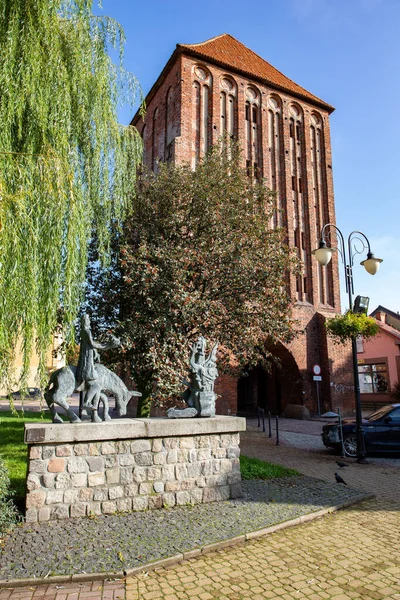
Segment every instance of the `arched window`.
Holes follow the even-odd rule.
[[[146,125],[143,125],[142,131],[141,132],[141,136],[143,143],[143,149],[142,162],[145,166],[146,162],[147,155],[146,148],[146,141],[147,130]]]
[[[277,211],[275,216],[273,225],[278,226],[283,226],[283,211],[284,207],[282,203],[284,194],[282,194],[282,180],[284,169],[284,163],[282,153],[282,106],[280,98],[274,95],[269,97],[267,102],[268,110],[268,145],[269,151],[268,174],[268,183],[270,188],[277,192]]]
[[[158,106],[154,111],[153,115],[152,124],[152,158],[151,167],[154,172],[158,171],[157,170],[157,165],[159,158],[159,150],[157,146],[160,133],[158,127],[159,126],[158,119],[159,111]]]
[[[174,138],[173,121],[173,108],[174,106],[173,89],[174,88],[170,87],[167,92],[166,98],[165,121],[165,147],[164,156],[165,162],[170,163],[173,159],[173,142]]]
[[[329,221],[328,200],[325,169],[325,151],[323,121],[319,113],[313,112],[310,118],[310,145],[311,155],[310,159],[312,178],[312,191],[315,214],[315,223],[316,229],[314,237],[316,245],[319,242],[321,229]],[[332,264],[329,264],[328,268],[318,265],[318,289],[319,303],[324,304],[333,305],[333,287]]]
[[[260,140],[260,133],[261,129],[260,124],[261,119],[260,116],[260,96],[259,91],[252,87],[246,88],[245,111],[245,132],[246,164],[246,168],[248,176],[257,179],[261,178],[261,163]]]
[[[232,79],[227,77],[223,77],[220,82],[220,132],[223,139],[227,136],[233,137],[236,135],[237,109],[237,90],[236,85]]]
[[[193,73],[193,115],[192,119],[193,139],[193,157],[192,164],[195,168],[200,158],[206,153],[210,145],[210,90],[212,86],[212,79],[208,70],[202,66],[195,66]]]
[[[294,243],[303,265],[303,272],[298,275],[296,279],[296,292],[298,301],[307,301],[307,297],[309,293],[308,275],[309,249],[308,237],[307,233],[308,225],[308,212],[306,199],[305,176],[303,179],[304,145],[304,135],[303,130],[304,124],[302,111],[298,105],[292,104],[289,108],[290,163],[291,175],[291,189],[293,205],[293,221]]]

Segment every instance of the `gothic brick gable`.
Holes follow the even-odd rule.
[[[333,112],[334,108],[290,79],[253,51],[229,34],[225,33],[198,44],[178,44],[177,49],[182,48],[184,52],[188,53],[237,71],[260,80],[277,88],[297,95],[312,102],[324,107],[329,113]]]

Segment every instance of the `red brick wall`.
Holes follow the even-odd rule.
[[[172,159],[181,162],[181,155],[176,146],[181,138],[181,118],[182,90],[181,71],[180,58],[175,64],[156,91],[152,99],[146,107],[146,114],[144,120],[140,117],[135,118],[133,123],[137,128],[143,138],[144,144],[144,164],[149,168],[153,168],[153,160],[166,161],[166,103],[168,91],[171,90],[172,96],[172,105],[170,114],[173,128],[175,141],[172,145]],[[157,108],[157,114],[156,129],[154,132],[154,114]]]
[[[216,408],[216,414],[237,415],[237,378],[225,374],[221,374],[216,380],[215,391],[217,395]]]

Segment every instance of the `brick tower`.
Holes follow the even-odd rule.
[[[321,412],[341,406],[348,413],[353,402],[351,366],[348,351],[333,346],[325,332],[324,321],[340,311],[340,301],[337,257],[325,268],[319,266],[311,253],[318,245],[321,228],[326,222],[335,223],[329,119],[334,108],[292,81],[255,53],[227,33],[198,44],[178,45],[146,98],[147,111],[144,120],[137,113],[132,122],[141,133],[144,143],[144,164],[155,171],[158,161],[192,164],[193,169],[210,147],[225,133],[237,139],[243,151],[243,158],[249,177],[264,178],[270,188],[277,191],[279,212],[275,224],[286,228],[290,245],[296,248],[303,265],[301,274],[290,278],[290,291],[294,302],[293,315],[297,320],[298,335],[291,344],[278,346],[271,349],[281,362],[268,373],[259,367],[246,372],[237,380],[224,376],[219,378],[219,413],[253,413],[258,405],[281,415],[287,404],[304,404],[313,412],[317,412],[317,396],[319,396]],[[311,369],[315,363],[321,366],[322,378],[318,391]]]

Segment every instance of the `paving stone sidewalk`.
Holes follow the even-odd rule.
[[[268,599],[291,600],[400,600],[400,558],[397,551],[400,546],[400,469],[392,465],[382,465],[378,459],[371,458],[369,465],[360,465],[350,460],[346,460],[350,467],[341,469],[341,475],[351,485],[376,495],[377,500],[369,500],[302,525],[282,530],[239,547],[229,548],[165,569],[126,578],[126,600],[264,600]],[[310,476],[317,476],[330,482],[338,468],[336,461],[338,457],[327,451],[304,450],[283,444],[279,446],[256,428],[249,426],[247,432],[241,436],[241,449],[244,454],[296,469]]]
[[[268,600],[400,600],[400,561],[396,550],[399,546],[399,514],[397,509],[384,502],[368,501],[303,525],[279,531],[258,540],[216,552],[173,566],[126,579],[126,600]]]
[[[54,585],[0,590],[0,600],[31,600],[38,598],[49,600],[81,600],[85,598],[139,600],[177,600],[191,598],[195,600],[258,600],[266,598],[280,598],[287,600],[299,598],[345,600],[360,598],[367,600],[400,600],[400,562],[394,549],[400,546],[400,472],[396,468],[377,465],[373,460],[370,465],[358,465],[349,460],[350,468],[340,471],[350,485],[377,495],[379,501],[369,501],[304,525],[277,532],[262,539],[188,560],[181,564],[133,577],[127,577],[125,581]],[[242,453],[295,468],[309,476],[288,481],[315,483],[314,477],[326,480],[327,489],[343,493],[355,491],[333,483],[337,457],[327,453],[308,452],[283,445],[277,446],[256,428],[249,430],[242,438]],[[284,506],[286,511],[294,498],[284,496],[290,491],[290,487],[279,490],[278,498],[269,497],[268,508]],[[188,513],[195,514],[198,508],[183,507]],[[187,523],[183,525],[186,536],[192,534]],[[262,502],[256,501],[251,506],[259,509]],[[271,486],[277,492],[275,481]]]
[[[164,558],[252,532],[326,508],[357,500],[363,497],[362,493],[350,488],[307,477],[293,477],[272,481],[251,481],[243,483],[244,497],[230,501],[136,513],[100,516],[96,518],[62,520],[57,522],[36,524],[24,524],[16,529],[6,541],[0,555],[0,580],[105,572],[122,572]]]

